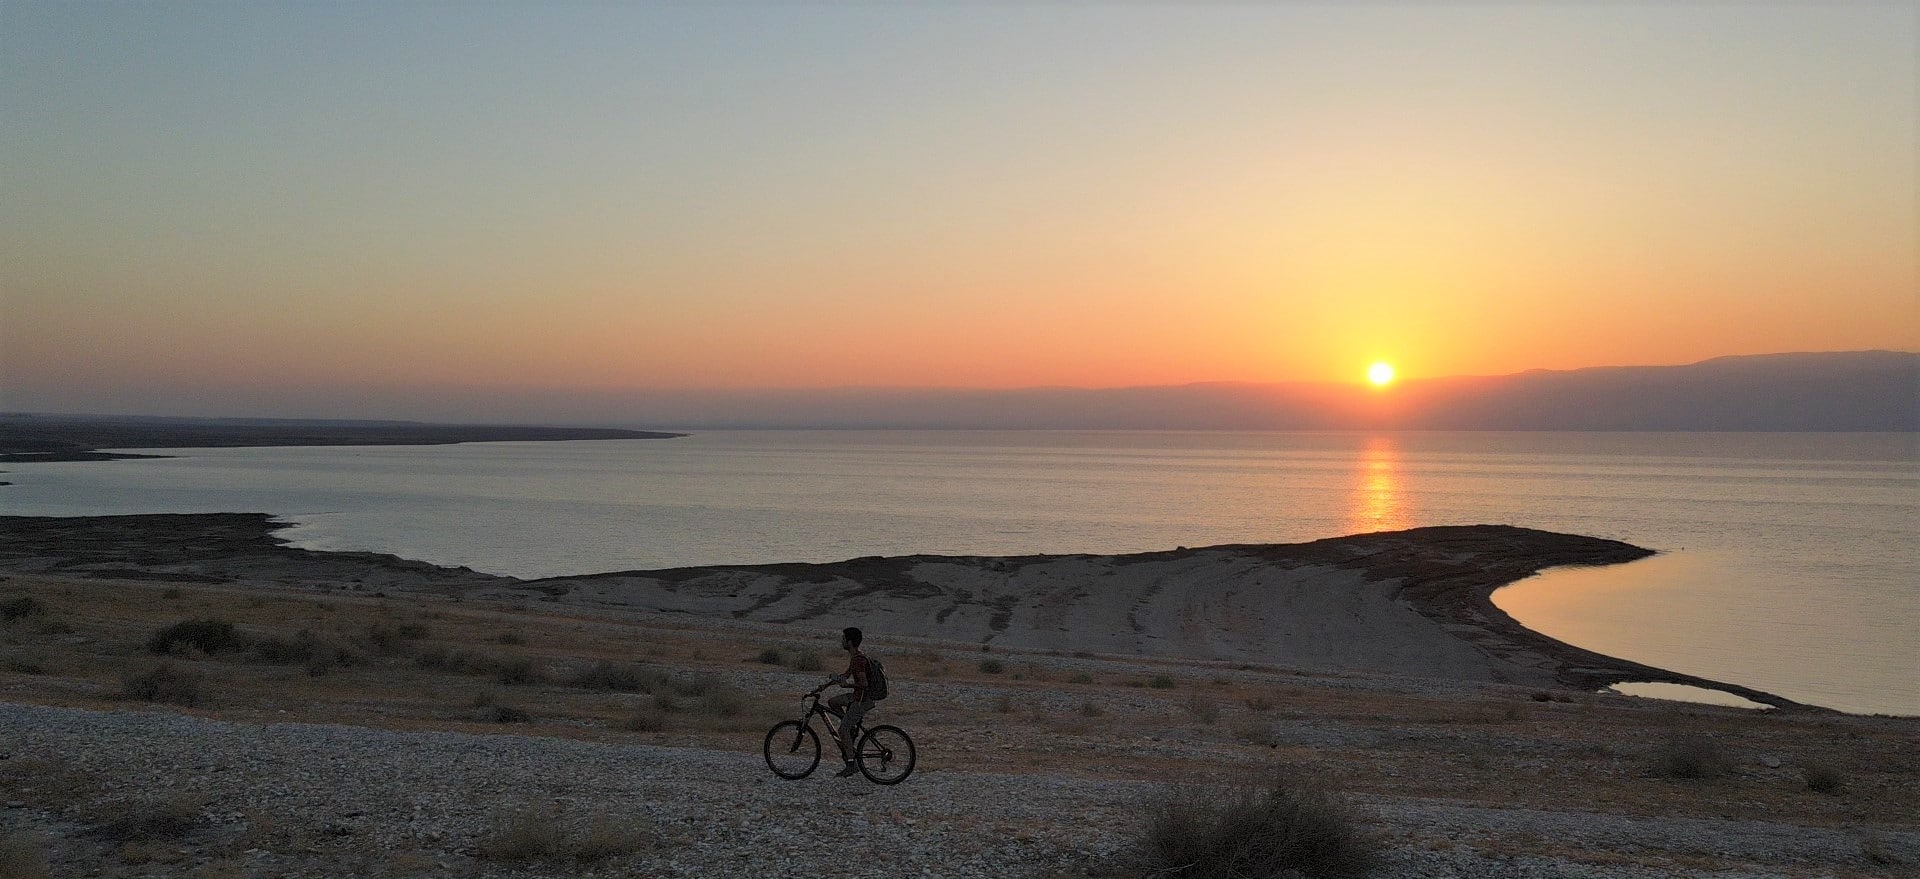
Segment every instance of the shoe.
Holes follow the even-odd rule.
[[[836,773],[836,777],[849,777],[858,773],[859,769],[855,763],[848,762],[842,770]]]

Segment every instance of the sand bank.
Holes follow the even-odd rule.
[[[1489,601],[1492,591],[1551,566],[1617,564],[1651,555],[1651,551],[1615,541],[1498,525],[1434,527],[1281,545],[1234,545],[1126,555],[864,558],[835,563],[705,567],[524,580],[369,553],[323,552],[290,548],[273,534],[282,524],[261,513],[54,518],[0,516],[0,571],[153,580],[550,601],[612,613],[661,613],[821,628],[857,625],[898,636],[934,638],[1004,649],[1097,653],[1275,665],[1310,671],[1359,672],[1588,690],[1626,681],[1667,682],[1719,690],[1780,708],[1815,710],[1775,695],[1592,653],[1525,629]]]

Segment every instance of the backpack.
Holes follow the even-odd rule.
[[[882,662],[877,657],[867,656],[867,682],[866,695],[868,700],[875,701],[886,699],[888,694],[888,686]]]

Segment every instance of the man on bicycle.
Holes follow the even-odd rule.
[[[854,735],[866,712],[874,706],[868,698],[868,659],[859,649],[864,636],[858,627],[848,627],[843,630],[842,649],[849,653],[849,664],[846,671],[832,678],[814,692],[833,684],[851,688],[851,692],[835,695],[827,704],[842,717],[838,733],[839,744],[845,767],[837,773],[837,777],[850,777],[858,772],[855,754]]]

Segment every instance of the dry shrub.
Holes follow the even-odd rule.
[[[145,842],[178,840],[201,826],[200,814],[208,802],[204,795],[180,794],[165,799],[124,801],[111,808],[109,813],[96,822],[95,834],[105,839],[120,842]]]
[[[824,670],[824,660],[818,652],[811,650],[805,650],[795,656],[791,666],[798,671],[810,672]]]
[[[415,665],[423,669],[464,674],[494,674],[501,668],[502,662],[497,658],[489,655],[467,650],[450,650],[440,646],[421,651],[415,658]]]
[[[1156,689],[1172,689],[1177,685],[1175,681],[1171,676],[1164,674],[1159,674],[1150,679],[1148,683],[1149,686]]]
[[[995,659],[986,659],[980,661],[977,666],[979,671],[986,674],[1002,674],[1005,670],[1005,665],[1001,660]]]
[[[1099,705],[1089,699],[1080,707],[1079,712],[1082,716],[1091,718],[1104,716],[1105,712]]]
[[[517,707],[502,705],[496,705],[484,710],[482,716],[486,721],[502,724],[519,723],[526,723],[531,721],[532,717],[528,711]]]
[[[571,848],[571,853],[576,862],[589,863],[650,850],[657,845],[658,838],[650,824],[640,820],[619,821],[603,816],[596,816],[582,832],[580,837]]]
[[[490,860],[507,861],[525,861],[557,858],[562,850],[562,834],[555,815],[543,810],[523,809],[497,819],[491,833],[480,842],[479,850],[482,856]]]
[[[643,820],[619,821],[598,815],[576,833],[570,833],[552,812],[547,810],[523,809],[508,814],[497,820],[491,833],[481,841],[480,852],[486,859],[512,862],[570,860],[585,864],[650,850],[658,846],[658,837],[652,826]]]
[[[497,674],[498,681],[505,685],[532,685],[544,683],[548,679],[545,673],[531,658],[515,657],[501,662]]]
[[[1721,777],[1730,770],[1732,762],[1723,747],[1717,741],[1702,735],[1683,735],[1672,738],[1654,754],[1653,773],[1662,777],[1684,779],[1705,779]]]
[[[575,688],[621,692],[651,693],[666,688],[665,676],[633,664],[602,661],[578,671],[564,679],[564,684]]]
[[[129,671],[122,677],[124,699],[173,704],[191,707],[200,703],[202,696],[200,685],[203,678],[198,672],[180,669],[171,662],[162,662],[151,670],[138,674]]]
[[[304,664],[308,673],[313,676],[321,676],[336,668],[350,667],[361,663],[362,657],[351,648],[303,629],[290,639],[273,636],[264,636],[254,640],[252,646],[253,655],[259,661],[277,664]]]
[[[1277,877],[1281,876],[1346,877],[1363,875],[1375,860],[1367,839],[1361,835],[1344,799],[1290,767],[1275,767],[1257,782],[1222,789],[1180,785],[1167,787],[1151,804],[1137,849],[1145,871],[1151,875],[1206,877]]]
[[[214,619],[185,620],[159,630],[148,639],[147,646],[150,651],[157,654],[181,653],[195,650],[207,655],[238,651],[246,648],[247,642],[231,622]]]
[[[46,611],[44,605],[31,595],[25,595],[0,602],[0,620],[8,622],[35,616],[43,615]]]
[[[1095,680],[1092,675],[1084,672],[1080,672],[1072,676],[1069,680],[1070,683],[1079,684],[1094,684]]]
[[[1819,793],[1831,795],[1840,793],[1846,782],[1845,775],[1835,767],[1824,763],[1810,763],[1802,768],[1803,776],[1809,789]]]
[[[1252,712],[1265,712],[1274,709],[1277,705],[1276,700],[1266,694],[1256,694],[1245,699],[1245,706]]]
[[[1210,698],[1197,694],[1188,700],[1185,706],[1187,711],[1204,724],[1211,725],[1219,721],[1222,714],[1222,710],[1219,704]]]
[[[621,723],[624,729],[635,732],[661,732],[667,727],[666,712],[654,705],[641,705]]]
[[[21,831],[0,835],[0,876],[22,879],[47,879],[50,875],[44,840],[38,834]]]

